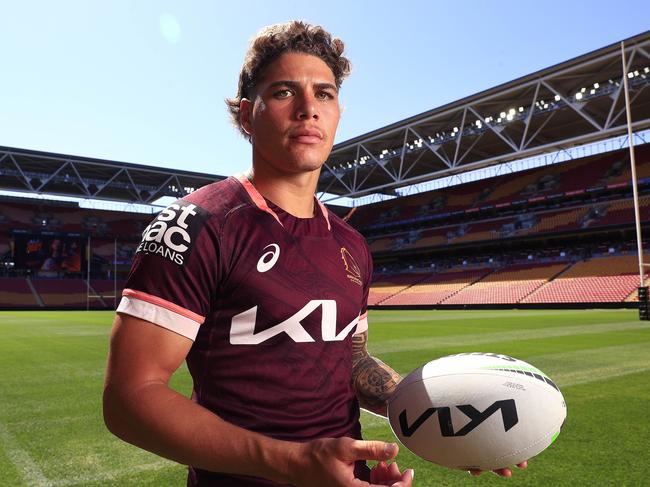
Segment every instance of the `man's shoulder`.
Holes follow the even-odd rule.
[[[223,180],[206,185],[184,197],[183,200],[198,206],[208,213],[211,217],[224,218],[232,211],[239,208],[252,205],[242,185],[233,177],[229,177]]]
[[[335,214],[335,213],[328,209],[328,216],[332,229],[335,233],[353,241],[361,245],[366,246],[367,244],[365,237],[342,218]]]

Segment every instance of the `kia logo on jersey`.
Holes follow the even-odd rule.
[[[208,215],[206,211],[196,205],[182,200],[178,200],[160,212],[154,221],[144,229],[142,236],[142,240],[136,251],[158,255],[178,265],[184,265],[192,249],[201,228]]]

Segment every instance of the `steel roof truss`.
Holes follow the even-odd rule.
[[[154,198],[158,199],[158,195],[159,193],[163,193],[164,195],[163,189],[169,184],[173,177],[171,174],[170,176],[168,176],[166,180],[155,189],[149,196],[150,197],[146,200],[148,204]]]
[[[63,168],[67,167],[70,163],[69,161],[65,161],[55,172],[51,174],[42,181],[39,187],[35,189],[36,192],[40,192],[43,188],[45,186],[56,177],[56,176]]]
[[[23,171],[19,164],[16,160],[12,154],[11,155],[10,153],[9,158],[11,160],[18,171],[22,178],[22,182],[30,191],[35,192],[35,190],[30,180],[27,176]]]
[[[636,46],[634,50],[641,53],[644,56],[648,59],[650,60],[650,54],[644,48],[640,46]]]
[[[395,174],[385,166],[389,165],[381,162],[361,143],[358,144],[358,149],[363,149],[364,152],[370,156],[372,160],[384,170],[390,177],[394,182],[399,182],[399,176]],[[358,150],[357,155],[357,161],[359,161],[360,154]]]
[[[535,90],[531,104],[526,118],[524,131],[522,135],[521,141],[519,147],[520,152],[525,146],[526,138],[530,125],[537,101],[538,99],[539,91],[541,84],[540,82],[535,84]]]
[[[425,151],[421,151],[419,155],[407,169],[404,174],[403,177],[406,177],[411,170],[415,167],[419,161],[424,155],[426,153]]]
[[[483,117],[471,106],[467,108],[482,122],[482,124],[486,126],[509,146],[510,146],[513,152],[517,152],[517,148],[515,144],[508,138],[503,135],[500,131],[495,129],[491,124],[487,123]]]
[[[582,105],[575,102],[568,98],[562,94],[557,90],[550,85],[547,80],[542,80],[542,84],[556,95],[560,97],[562,101],[579,115],[592,125],[599,131],[601,131],[604,129],[597,122],[582,109]]]
[[[126,175],[128,179],[132,186],[131,188],[127,188],[127,191],[133,195],[134,195],[137,201],[142,202],[142,198],[139,191],[137,191],[137,186],[133,180],[131,176],[131,171],[127,169],[126,171]],[[175,179],[178,181],[178,178]]]
[[[554,111],[550,112],[548,117],[544,120],[540,126],[526,143],[523,149],[527,149],[531,142],[532,142],[536,139],[539,134],[545,127],[549,122],[555,115],[558,112]]]
[[[633,95],[630,99],[630,104],[633,104],[635,100],[639,97],[643,90],[647,88],[648,85],[642,85],[638,92]],[[616,122],[625,112],[626,109],[624,105],[619,111],[616,116],[612,118],[612,123]]]
[[[90,194],[90,193],[88,189],[88,185],[86,184],[81,176],[78,171],[75,163],[71,161],[70,162],[71,166],[77,177],[79,181],[80,185],[84,192],[89,198]]]
[[[460,165],[465,158],[472,150],[476,145],[484,136],[487,132],[482,132],[473,142],[468,149],[465,150],[465,151],[460,158],[456,163],[456,165]]]
[[[424,145],[435,155],[449,168],[453,168],[453,163],[445,156],[440,154],[439,149],[440,146],[431,144],[412,127],[407,127],[407,133],[405,133],[404,143],[403,150],[405,150],[407,146],[407,140],[408,131],[411,131],[418,139],[422,140]]]
[[[365,177],[354,190],[355,193],[360,189],[362,188],[364,184],[378,167],[378,165],[373,165],[375,166],[372,166]]]
[[[117,170],[115,174],[104,183],[100,186],[99,185],[97,189],[92,196],[96,197],[97,195],[112,183],[112,181],[116,179],[121,173],[125,171],[125,168],[121,168]]]
[[[456,146],[453,161],[453,167],[456,167],[458,162],[458,154],[463,135],[465,127],[466,116],[467,112],[467,107],[463,111],[461,123],[460,130],[456,138]]]
[[[353,190],[349,185],[345,183],[341,177],[328,165],[330,164],[325,163],[324,166],[347,190],[348,191],[352,193],[354,191]]]

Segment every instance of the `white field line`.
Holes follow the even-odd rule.
[[[52,484],[44,475],[39,467],[26,450],[21,447],[13,436],[1,422],[0,424],[0,445],[5,451],[9,459],[28,486],[41,487],[50,487]]]
[[[565,336],[590,334],[642,329],[650,329],[650,324],[643,322],[634,321],[612,324],[613,323],[546,328],[527,329],[501,332],[433,337],[421,337],[417,338],[382,341],[374,344],[370,337],[369,349],[372,354],[377,354],[406,351],[432,349],[436,348],[462,345],[466,347],[476,345],[506,341],[513,341],[559,337]],[[372,328],[369,334],[372,338]]]
[[[137,473],[154,471],[177,466],[180,466],[172,461],[162,460],[154,463],[139,465],[121,469],[107,470],[91,475],[82,475],[74,476],[50,482],[47,487],[67,487],[77,485],[84,485],[88,483],[114,481],[125,476]]]

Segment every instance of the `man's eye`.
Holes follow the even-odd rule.
[[[274,93],[274,96],[277,98],[286,98],[292,95],[292,91],[288,89],[283,89]]]
[[[322,100],[330,100],[334,98],[334,97],[331,93],[326,91],[322,91],[322,92],[317,93],[317,98],[321,99]]]

